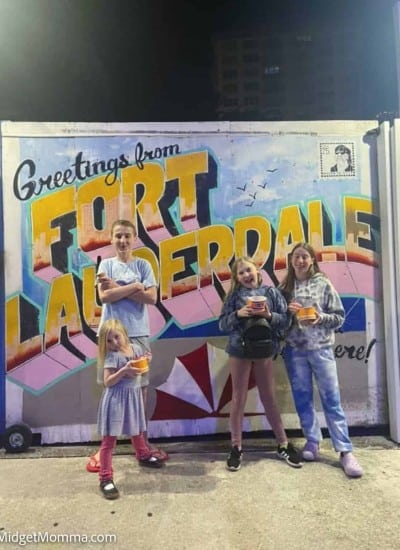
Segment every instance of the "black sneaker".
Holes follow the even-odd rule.
[[[285,445],[278,445],[277,453],[278,457],[286,461],[288,465],[289,465],[295,468],[301,468],[303,465],[300,454],[290,442]]]
[[[241,449],[240,451],[237,446],[233,446],[228,456],[226,464],[228,470],[233,471],[237,471],[239,470],[241,466],[241,462],[243,453]]]
[[[142,466],[152,468],[162,468],[164,464],[163,461],[155,456],[150,455],[147,457],[138,459],[139,464]]]
[[[102,492],[105,498],[111,500],[117,499],[119,496],[119,492],[113,481],[114,480],[106,480],[100,482],[100,489]]]

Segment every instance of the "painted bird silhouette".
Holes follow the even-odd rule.
[[[264,189],[265,189],[268,183],[267,181],[263,184],[258,184],[258,186]]]
[[[267,169],[266,171],[270,173],[273,173],[277,171],[279,169]]]
[[[239,187],[241,186],[237,187],[236,188],[243,191],[244,191],[246,190],[247,184],[244,184],[244,187]]]
[[[252,207],[254,203],[254,199],[250,204],[247,204],[244,206],[248,207]]]
[[[250,193],[249,194],[250,198],[251,196],[255,201],[257,192],[257,190],[254,194]]]

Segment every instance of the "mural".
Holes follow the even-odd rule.
[[[113,133],[113,125],[104,125],[103,132],[91,132],[91,125],[59,128],[46,125],[28,135],[9,135],[10,123],[3,130],[3,184],[6,305],[5,309],[6,387],[7,415],[20,417],[42,436],[42,441],[85,441],[96,438],[94,423],[100,391],[95,377],[96,329],[101,312],[95,286],[96,268],[101,259],[111,255],[110,230],[113,220],[126,217],[136,224],[139,236],[133,253],[150,261],[160,288],[158,303],[150,308],[153,353],[150,433],[155,437],[227,431],[231,381],[226,367],[225,336],[218,331],[217,320],[230,280],[230,265],[235,256],[247,254],[262,268],[264,282],[276,286],[285,274],[288,252],[296,241],[309,241],[318,252],[320,264],[342,296],[347,316],[335,348],[350,423],[380,423],[385,417],[384,368],[378,360],[382,353],[379,218],[377,214],[376,178],[371,160],[375,154],[374,138],[359,132],[311,132],[295,125],[282,132],[269,122],[262,131],[221,131],[216,124],[213,131],[191,132],[185,130],[137,132],[127,125]],[[277,381],[283,415],[289,428],[298,426],[280,356],[277,360]],[[247,407],[248,429],[267,428],[251,380]],[[351,157],[351,169],[341,166],[341,150]]]

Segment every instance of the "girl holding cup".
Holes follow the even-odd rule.
[[[280,287],[288,302],[288,309],[292,316],[292,322],[287,334],[283,355],[289,378],[296,408],[306,440],[302,453],[304,460],[315,461],[319,454],[319,446],[322,436],[314,405],[313,390],[313,377],[316,381],[328,429],[335,450],[340,453],[340,462],[347,477],[361,477],[363,472],[352,452],[353,447],[349,437],[348,425],[341,404],[337,368],[333,348],[336,330],[342,326],[345,318],[344,308],[337,292],[330,281],[320,270],[314,249],[307,243],[297,243],[289,255],[288,272]]]
[[[119,320],[113,319],[107,319],[101,326],[98,337],[99,350],[98,361],[98,367],[99,373],[103,373],[104,389],[99,405],[98,414],[98,432],[102,437],[100,449],[100,489],[106,499],[118,499],[119,493],[113,481],[112,452],[116,442],[117,436],[129,435],[136,453],[136,457],[140,465],[156,468],[162,467],[163,463],[156,457],[152,456],[144,437],[146,429],[146,421],[141,383],[141,376],[145,371],[149,358],[137,356],[142,351],[130,342],[125,328]]]
[[[292,444],[288,442],[276,400],[273,357],[257,358],[246,356],[241,340],[242,328],[246,319],[253,317],[263,317],[269,321],[272,329],[281,329],[287,326],[287,306],[284,298],[276,288],[263,285],[260,271],[256,264],[248,257],[240,257],[234,263],[231,270],[231,287],[226,297],[219,320],[219,329],[229,334],[226,350],[229,356],[229,364],[232,383],[232,400],[230,414],[231,448],[226,464],[228,470],[235,471],[240,469],[243,455],[242,448],[242,426],[247,395],[250,373],[253,368],[259,394],[266,416],[278,442],[277,455],[291,466],[298,468],[302,466],[301,457]],[[274,342],[275,353],[279,352],[279,343],[277,337]]]

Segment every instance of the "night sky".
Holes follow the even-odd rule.
[[[371,114],[397,110],[397,103],[394,32],[391,0],[162,0],[0,0],[0,120],[33,121],[108,121],[118,122],[215,120],[215,92],[212,81],[213,60],[212,37],[215,33],[255,28],[261,25],[276,31],[328,22],[333,25],[357,19],[362,26],[369,63],[359,69],[369,72],[374,101],[371,107]]]

